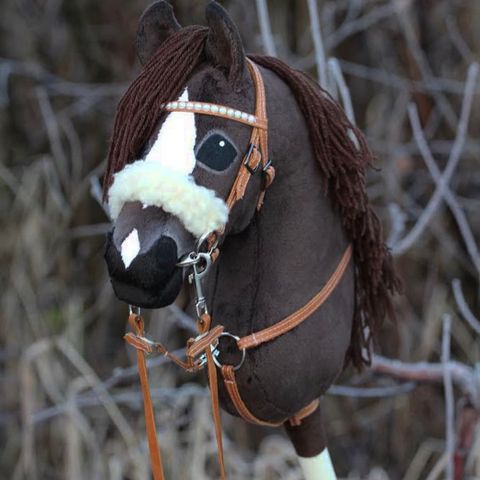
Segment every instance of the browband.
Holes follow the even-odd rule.
[[[247,65],[250,71],[254,84],[256,95],[256,108],[255,115],[251,114],[223,105],[208,102],[186,101],[174,101],[162,104],[161,106],[164,110],[169,111],[191,112],[201,114],[220,117],[231,120],[264,130],[268,130],[268,125],[266,113],[264,106],[259,109],[259,99],[265,96],[263,81],[257,66],[251,60],[247,58]]]
[[[162,104],[162,108],[167,111],[171,111],[190,112],[208,115],[216,116],[246,124],[255,127],[263,129],[267,129],[267,124],[253,115],[248,113],[221,105],[207,102],[177,101]]]

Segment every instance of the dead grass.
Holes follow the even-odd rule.
[[[126,308],[114,299],[102,260],[103,236],[109,222],[95,198],[115,105],[128,80],[134,76],[133,34],[144,2],[125,2],[82,0],[6,1],[2,4],[0,55],[0,214],[2,233],[0,240],[0,390],[0,477],[14,479],[149,479],[141,397],[131,353],[121,340],[126,324]],[[400,2],[377,0],[359,1],[318,2],[324,43],[338,48],[327,53],[342,58],[327,77],[335,78],[344,104],[353,98],[352,109],[378,155],[381,171],[372,174],[369,188],[395,244],[412,230],[436,187],[409,123],[409,104],[416,104],[422,132],[440,171],[444,169],[456,135],[467,71],[479,48],[475,27],[480,19],[480,7],[474,1]],[[440,361],[443,314],[452,314],[450,357],[473,368],[479,361],[478,333],[474,323],[466,321],[450,284],[460,278],[463,299],[473,317],[478,313],[478,266],[455,212],[443,196],[421,234],[396,262],[405,282],[405,296],[397,300],[398,328],[386,327],[379,349],[384,355],[406,361]],[[417,386],[391,396],[371,398],[328,396],[324,401],[332,456],[340,476],[351,479],[411,480],[443,478],[447,460],[445,453],[445,402],[441,384]],[[168,479],[215,478],[216,453],[207,395],[202,379],[187,377],[161,360],[152,360],[151,376]],[[301,479],[293,448],[280,431],[251,428],[224,414],[226,455],[230,479]],[[457,167],[449,186],[475,242],[480,233],[478,110],[473,107]],[[288,23],[285,3],[269,2],[274,42],[281,58],[317,73],[306,2],[290,2],[297,24]],[[456,447],[465,467],[464,478],[480,478],[480,427],[464,392],[456,389],[455,394]],[[254,1],[229,0],[228,4],[251,50],[261,51]],[[169,311],[153,312],[149,332],[173,348],[180,347],[186,334]],[[360,375],[347,372],[340,381],[356,387],[391,387],[396,382],[368,371]],[[201,7],[177,0],[177,15],[184,24],[200,20]],[[338,67],[345,77],[348,92],[342,91]],[[471,101],[477,102],[478,81]]]

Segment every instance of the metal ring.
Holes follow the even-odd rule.
[[[242,352],[242,357],[240,361],[237,365],[233,367],[233,370],[236,371],[240,369],[244,362],[246,357],[246,349],[242,348],[244,349],[239,350]],[[222,337],[226,336],[232,338],[233,338],[237,343],[240,339],[241,338],[228,332],[223,332],[219,335],[218,340]],[[223,366],[215,355],[213,355],[213,360],[215,364],[219,369]]]
[[[197,240],[196,245],[196,254],[200,253],[202,247],[205,242],[208,242],[209,238],[213,235],[215,235],[215,240],[207,253],[211,255],[216,248],[217,248],[219,239],[218,238],[218,234],[215,232],[208,232],[204,234]]]
[[[206,241],[208,241],[208,239],[211,234],[211,232],[207,232],[200,237],[199,238],[196,243],[196,252],[199,253],[201,248]]]
[[[197,241],[195,246],[196,250],[189,253],[184,256],[180,261],[176,263],[176,267],[187,268],[193,266],[202,261],[202,256],[207,255],[211,256],[213,252],[217,247],[219,242],[218,235],[215,234],[215,241],[208,252],[200,252],[202,245],[210,238],[210,236],[215,233],[210,232],[201,236]]]
[[[129,309],[129,313],[130,315],[134,314],[139,315],[141,314],[141,308],[137,306],[134,306],[130,304],[128,305]]]
[[[190,253],[186,255],[177,263],[176,264],[177,267],[186,268],[194,265],[200,262],[201,260],[199,256],[194,252],[190,252]]]

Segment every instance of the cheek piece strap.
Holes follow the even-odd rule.
[[[164,480],[164,475],[147,372],[146,355],[157,353],[163,355],[188,372],[196,372],[207,367],[211,399],[212,412],[215,428],[220,476],[222,480],[226,479],[218,390],[218,368],[231,401],[240,416],[249,423],[266,426],[279,426],[287,422],[293,426],[297,426],[318,408],[319,400],[315,399],[290,418],[275,422],[266,421],[255,416],[242,399],[235,374],[244,363],[248,350],[273,340],[297,327],[324,303],[340,282],[352,256],[352,245],[348,246],[336,268],[320,291],[303,306],[283,319],[269,327],[241,338],[226,331],[221,324],[213,326],[202,287],[202,279],[218,256],[218,239],[224,230],[205,234],[197,241],[196,250],[181,260],[177,266],[193,270],[188,279],[195,287],[198,336],[187,341],[185,361],[172,354],[161,344],[145,337],[144,321],[139,312],[130,307],[129,323],[133,331],[125,335],[124,339],[136,349],[138,367],[144,401],[146,429],[154,480]],[[170,102],[163,106],[166,111],[192,111],[196,113],[216,116],[250,125],[252,129],[250,143],[226,201],[230,210],[245,194],[250,178],[261,169],[264,177],[262,189],[257,200],[257,210],[262,207],[266,190],[274,180],[275,171],[268,158],[268,127],[264,83],[259,69],[251,60],[247,59],[256,94],[255,114],[253,115],[220,105],[196,102]],[[222,364],[219,358],[219,342],[227,337],[236,342],[240,359],[236,365]]]

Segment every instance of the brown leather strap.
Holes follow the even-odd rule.
[[[256,95],[256,100],[255,115],[258,120],[268,125],[266,103],[266,97],[263,78],[256,64],[248,58],[248,66],[254,83]],[[265,168],[268,162],[268,128],[266,129],[258,129],[260,150],[262,155],[262,163]]]
[[[242,350],[256,347],[263,343],[270,341],[286,333],[299,325],[323,304],[328,298],[340,281],[349,263],[352,253],[352,246],[350,244],[344,254],[336,269],[322,289],[309,302],[289,316],[268,328],[253,333],[240,339],[237,343],[238,347]]]
[[[215,345],[224,330],[223,326],[218,325],[211,329],[211,317],[207,314],[201,316],[198,320],[198,329],[201,335],[195,339],[190,340],[187,349],[187,362],[183,361],[168,352],[164,346],[157,342],[153,342],[145,338],[144,324],[141,316],[132,313],[129,317],[129,322],[135,333],[127,333],[124,338],[127,342],[136,348],[138,367],[144,401],[146,427],[154,480],[164,480],[163,470],[156,431],[154,415],[149,386],[145,355],[156,351],[161,353],[186,370],[193,371],[200,367],[194,358],[203,351],[206,359],[211,397],[212,412],[215,428],[219,466],[222,480],[226,478],[219,402],[218,395],[218,378],[211,347]],[[237,343],[240,349],[246,349],[255,347],[265,342],[270,341],[291,330],[300,324],[324,303],[340,281],[349,263],[352,253],[352,246],[349,245],[337,267],[320,292],[304,306],[278,323],[265,329],[242,338]],[[223,365],[221,371],[225,386],[233,404],[241,417],[249,423],[272,427],[279,426],[288,420],[292,426],[298,426],[302,420],[315,411],[318,406],[318,401],[313,402],[305,407],[291,418],[277,422],[269,422],[258,418],[249,410],[241,397],[236,380],[234,367],[230,365]]]
[[[270,327],[241,338],[237,343],[239,349],[243,350],[255,347],[261,344],[272,340],[286,333],[299,325],[305,320],[325,302],[333,291],[340,281],[349,263],[352,253],[352,246],[349,245],[343,255],[335,270],[319,293],[314,296],[308,303],[298,310],[284,319]],[[248,422],[259,425],[270,426],[277,426],[285,422],[285,420],[279,423],[273,423],[267,422],[256,417],[250,411],[242,399],[236,382],[234,366],[229,365],[224,365],[221,370],[224,381],[225,387],[235,408],[242,418]],[[318,400],[308,405],[295,415],[288,420],[292,426],[296,426],[300,425],[302,419],[314,412],[318,406]]]
[[[257,201],[257,208],[260,209],[263,203],[265,191],[274,179],[274,168],[269,166],[268,145],[268,124],[265,89],[263,79],[259,69],[253,61],[247,58],[247,65],[253,81],[255,93],[255,115],[248,114],[226,106],[206,102],[184,101],[174,101],[161,105],[166,111],[187,111],[207,115],[216,116],[246,124],[252,127],[249,148],[241,163],[238,173],[227,198],[226,203],[231,211],[236,202],[243,198],[252,174],[261,166],[266,175],[263,188]]]
[[[316,399],[303,408],[292,417],[287,420],[291,426],[299,426],[303,420],[312,414],[316,411],[319,405],[319,399]]]
[[[152,471],[154,480],[164,480],[163,468],[155,424],[155,420],[153,406],[151,398],[146,364],[145,353],[142,348],[136,348],[138,369],[144,402],[144,409],[146,428],[147,438],[152,466]],[[137,336],[144,337],[144,324],[143,319],[138,315],[132,313],[129,317],[129,323],[134,330]]]
[[[190,343],[187,349],[187,357],[194,359],[206,349],[211,347],[211,345],[215,345],[218,339],[223,332],[225,327],[218,325],[210,330],[204,330],[199,337],[193,341],[189,342]]]
[[[139,351],[143,352],[145,354],[150,354],[154,352],[159,353],[166,357],[186,371],[193,372],[197,371],[201,368],[194,364],[188,356],[187,361],[183,361],[178,357],[172,354],[159,342],[153,342],[139,335],[130,332],[124,335],[124,340]]]
[[[219,466],[222,480],[226,479],[218,392],[218,378],[211,348],[216,343],[225,327],[219,325],[211,329],[211,317],[207,314],[203,315],[197,323],[198,328],[201,335],[195,339],[189,340],[187,350],[187,361],[185,362],[168,352],[166,348],[159,342],[153,342],[145,338],[144,322],[140,315],[131,314],[128,321],[136,333],[129,332],[123,337],[129,344],[136,348],[138,368],[144,402],[146,429],[154,480],[164,480],[163,470],[154,417],[145,358],[145,354],[156,352],[161,353],[186,370],[192,372],[201,368],[195,358],[203,351],[206,359],[211,396],[212,412],[215,428]]]
[[[226,202],[231,211],[236,202],[243,198],[253,172],[262,167],[266,167],[268,163],[268,129],[254,126],[251,133],[249,149],[241,164],[236,178],[228,196]],[[255,118],[263,125],[268,125],[266,106],[266,101],[265,90],[262,76],[257,66],[249,59],[247,63],[254,84],[256,97],[255,102]],[[263,204],[263,193],[261,195]]]
[[[215,431],[217,446],[218,464],[219,462],[221,480],[226,480],[223,445],[220,409],[218,395],[218,384],[217,371],[214,362],[210,343],[205,347],[205,351],[207,362],[208,375],[212,410],[212,414],[214,422]],[[210,331],[211,321],[211,316],[205,313],[199,320],[198,327],[200,334],[205,334]],[[219,330],[216,326],[212,331]],[[223,331],[223,327],[221,327],[221,331]]]
[[[231,400],[237,411],[244,420],[250,423],[263,426],[277,427],[283,424],[285,420],[278,422],[270,422],[262,420],[253,415],[245,404],[241,397],[237,384],[235,374],[234,367],[230,365],[223,365],[221,371],[224,381],[225,386],[229,394]]]
[[[318,408],[319,402],[317,398],[298,412],[292,417],[288,419],[284,419],[278,422],[270,422],[260,419],[253,414],[248,408],[241,397],[236,380],[234,367],[230,365],[223,365],[221,371],[226,389],[235,408],[241,417],[248,422],[256,425],[272,427],[277,427],[283,424],[287,421],[293,426],[299,426],[303,420],[313,413]]]
[[[264,201],[266,191],[270,186],[272,184],[275,177],[275,170],[273,166],[269,164],[264,171],[264,182],[265,182],[262,190],[257,201],[257,211],[258,211],[262,208]]]

